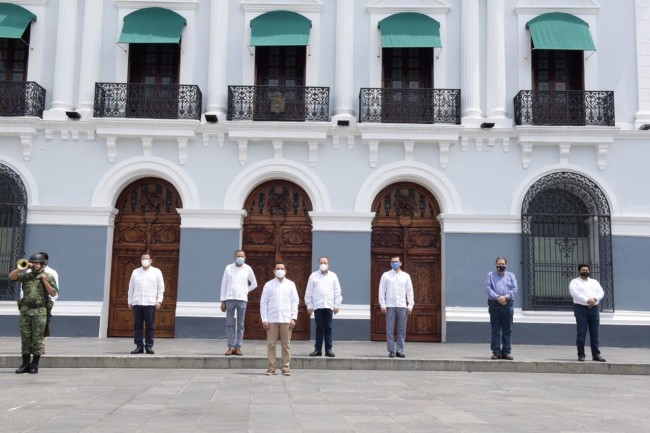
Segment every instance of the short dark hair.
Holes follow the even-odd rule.
[[[495,261],[495,265],[499,260],[503,259],[505,261],[506,265],[507,265],[508,262],[506,257],[504,256],[498,256]]]
[[[244,253],[245,254],[244,250],[240,249],[238,249],[234,252],[234,256],[235,256],[240,252]]]
[[[286,267],[285,263],[281,261],[277,261],[274,265],[274,270],[277,265],[282,265]]]
[[[586,264],[579,264],[578,267],[578,271],[579,271],[584,267],[585,267],[589,268],[590,266]]]

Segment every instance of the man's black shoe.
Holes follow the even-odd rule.
[[[131,354],[140,354],[144,353],[144,348],[140,346],[138,347],[132,351],[131,350]]]
[[[595,361],[602,362],[606,362],[606,359],[599,355],[596,356],[592,358],[594,362]]]
[[[147,354],[155,354],[154,350],[150,347],[145,347],[145,350]]]
[[[311,357],[322,356],[322,352],[318,351],[314,351],[308,355]]]
[[[389,352],[389,358],[394,358],[395,356],[395,352]]]
[[[585,356],[579,356],[578,359],[578,361],[583,362],[585,361]]]
[[[402,352],[397,352],[396,355],[399,358],[405,358],[405,354]]]
[[[30,368],[30,355],[28,354],[23,354],[22,357],[23,363],[14,373],[19,374],[28,373]]]
[[[335,357],[335,355],[333,351],[326,351],[326,352],[325,356],[328,357]]]

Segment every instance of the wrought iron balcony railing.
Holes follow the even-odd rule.
[[[522,90],[514,97],[515,125],[582,126],[589,125],[602,126],[615,126],[614,91],[542,91]]]
[[[442,123],[461,124],[460,97],[461,93],[460,89],[397,89],[375,88],[361,88],[359,98],[359,122],[404,123],[416,123],[423,124]]]
[[[227,120],[283,121],[328,121],[330,116],[329,109],[329,87],[265,86],[228,86],[228,105]]]
[[[35,82],[18,82],[0,81],[0,116],[34,116],[42,118],[45,104],[45,89]]]
[[[100,118],[106,117],[129,118],[170,119],[193,119],[200,120],[202,105],[202,93],[197,85],[168,85],[121,83],[96,83],[95,89],[94,116]]]

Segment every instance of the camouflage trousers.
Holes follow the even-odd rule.
[[[47,319],[47,315],[27,315],[21,314],[20,319],[20,330],[21,338],[22,354],[42,355],[42,341]]]

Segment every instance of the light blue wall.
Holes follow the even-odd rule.
[[[182,228],[181,235],[177,302],[218,302],[220,295],[221,280],[225,266],[233,261],[234,251],[240,247],[240,231],[228,229],[219,230],[215,229],[204,229]]]
[[[370,298],[370,232],[359,233],[349,232],[325,232],[315,231],[313,235],[313,244],[312,255],[313,263],[312,270],[316,270],[318,266],[318,259],[322,256],[327,256],[330,261],[331,268],[337,275],[341,284],[344,304],[357,304],[368,305]]]
[[[612,240],[613,250],[613,265],[615,310],[650,311],[650,299],[647,279],[641,271],[648,268],[648,264],[650,248],[650,237],[641,237],[614,236]]]
[[[58,272],[61,288],[60,300],[71,301],[102,301],[104,296],[104,288],[106,261],[107,227],[44,225],[28,225],[26,231],[25,250],[25,257],[39,251],[44,251],[48,253],[51,266]]]
[[[496,257],[505,256],[508,260],[508,270],[515,274],[519,287],[519,292],[514,307],[521,307],[522,303],[521,250],[521,240],[519,234],[467,234],[452,233],[444,235],[445,275],[444,288],[447,307],[477,307],[486,305],[485,285],[484,284],[487,273],[494,270]]]

